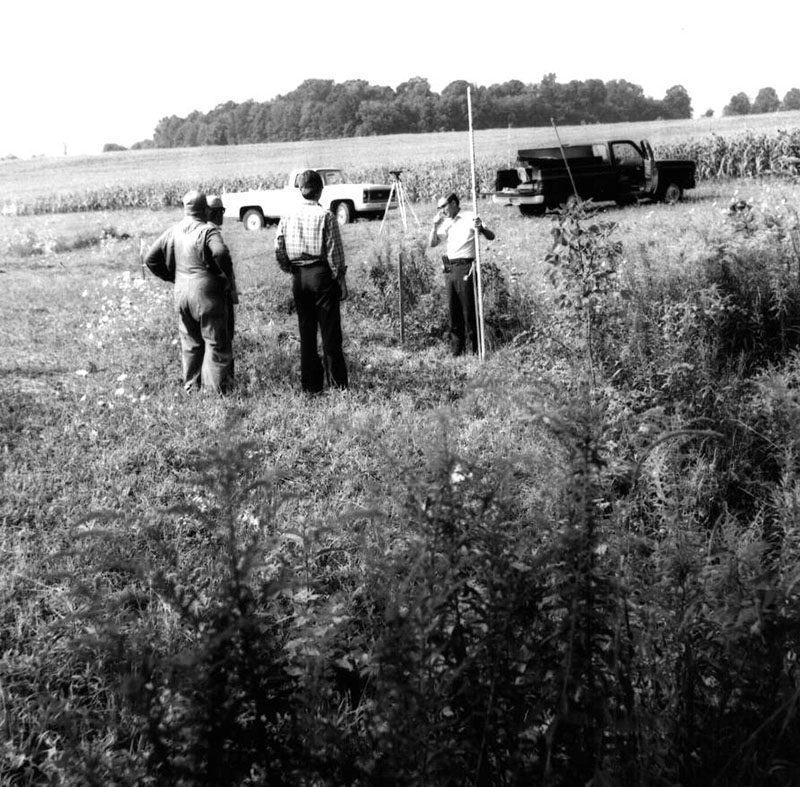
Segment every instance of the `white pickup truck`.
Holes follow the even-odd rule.
[[[349,223],[357,217],[382,218],[387,208],[397,206],[394,197],[390,206],[391,186],[379,184],[356,184],[347,182],[341,169],[335,168],[314,168],[321,175],[324,187],[319,203],[331,210],[336,215],[339,225]],[[300,175],[306,168],[291,171],[285,188],[220,194],[227,216],[241,221],[247,230],[261,230],[268,221],[276,221],[302,199],[298,184]]]

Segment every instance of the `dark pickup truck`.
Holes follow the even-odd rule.
[[[673,203],[681,199],[685,190],[695,187],[695,162],[687,160],[656,160],[651,145],[646,140],[636,143],[630,140],[613,140],[606,142],[518,150],[517,168],[497,171],[493,203],[519,207],[523,215],[536,215],[568,203],[576,198],[598,202],[611,201],[624,205],[647,199]]]

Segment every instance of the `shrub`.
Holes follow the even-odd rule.
[[[367,316],[388,319],[394,326],[400,322],[400,269],[403,277],[402,303],[408,340],[412,346],[426,346],[445,337],[448,330],[447,305],[439,255],[428,250],[426,238],[402,236],[398,239],[386,233],[375,241],[366,264],[370,289],[367,296],[357,303]],[[488,347],[497,347],[511,341],[530,328],[532,308],[528,295],[517,289],[511,290],[500,267],[490,261],[481,261],[481,283],[485,338]]]
[[[615,324],[619,316],[618,298],[619,290],[617,271],[622,253],[622,243],[611,238],[617,226],[612,222],[592,221],[595,212],[591,202],[578,202],[554,213],[553,246],[544,259],[550,266],[549,275],[556,292],[556,303],[566,317],[561,320],[567,341],[572,341],[576,351],[584,356],[590,381],[595,384],[595,365],[614,357]]]
[[[360,311],[373,319],[386,320],[392,325],[399,328],[402,308],[405,336],[410,345],[424,346],[442,337],[446,331],[446,313],[443,306],[441,281],[437,277],[438,268],[428,256],[426,239],[417,235],[396,234],[390,231],[381,234],[375,239],[365,262],[369,287],[356,303]]]

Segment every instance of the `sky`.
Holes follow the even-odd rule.
[[[4,114],[0,127],[0,158],[99,154],[106,142],[126,146],[151,137],[159,120],[172,115],[183,117],[195,110],[206,112],[227,101],[266,101],[291,91],[306,79],[361,80],[394,88],[411,77],[425,77],[437,93],[455,79],[486,86],[515,79],[536,85],[546,73],[555,73],[557,81],[623,79],[641,86],[646,96],[660,100],[671,86],[683,85],[691,98],[695,118],[712,108],[717,117],[733,95],[743,91],[753,100],[762,87],[773,87],[781,98],[792,87],[800,87],[800,59],[796,54],[800,37],[800,4],[794,0],[770,0],[726,6],[706,0],[673,0],[669,2],[573,0],[568,3],[528,0],[473,1],[383,0],[338,2],[315,0],[228,2],[157,0],[38,0],[6,0],[3,16],[4,40],[0,50]]]

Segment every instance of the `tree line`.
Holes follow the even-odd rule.
[[[372,85],[364,80],[350,80],[340,83],[330,79],[308,79],[291,92],[261,103],[251,99],[242,103],[228,101],[205,113],[196,110],[185,117],[169,116],[159,120],[152,139],[134,144],[133,148],[150,147],[161,148],[309,140],[408,133],[465,130],[468,126],[466,93],[469,82],[462,80],[453,81],[439,93],[433,92],[427,79],[415,76],[394,88]],[[690,118],[692,114],[691,99],[682,84],[669,88],[662,99],[647,97],[641,87],[623,79],[606,81],[595,79],[559,82],[552,72],[536,84],[514,80],[486,87],[472,85],[473,126],[477,129],[550,125],[551,118],[563,125]]]
[[[781,100],[773,87],[765,87],[760,89],[752,103],[747,93],[740,92],[732,96],[729,102],[723,109],[723,114],[727,116],[769,113],[780,111],[800,110],[800,88],[791,88]]]

